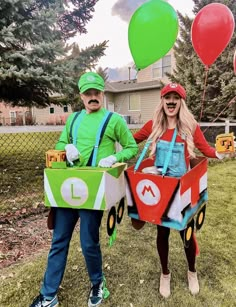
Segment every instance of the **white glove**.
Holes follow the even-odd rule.
[[[70,165],[74,165],[73,161],[77,160],[78,159],[79,159],[80,154],[77,148],[72,144],[67,144],[65,147],[66,152],[66,156],[67,160],[70,164]]]
[[[216,151],[215,153],[217,158],[221,160],[225,158],[229,158],[231,156],[230,153],[220,153]]]
[[[111,167],[115,162],[116,164],[117,160],[115,156],[111,155],[112,156],[109,156],[100,160],[98,166],[103,167]]]

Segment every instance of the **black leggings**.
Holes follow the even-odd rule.
[[[160,259],[163,274],[169,274],[168,264],[169,244],[169,240],[170,228],[165,227],[157,225],[157,239],[156,244],[157,242],[157,248]],[[195,268],[196,248],[196,244],[192,235],[188,248],[184,248],[188,264],[188,267],[190,271],[195,272]],[[179,232],[181,237],[182,241],[184,240],[184,230],[183,230]]]

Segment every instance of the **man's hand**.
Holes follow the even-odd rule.
[[[109,156],[100,160],[98,166],[103,167],[111,167],[115,162],[116,164],[117,160],[115,156],[111,155],[112,156]]]
[[[70,164],[72,166],[74,165],[73,161],[78,160],[80,155],[80,154],[77,148],[72,144],[68,144],[65,146],[66,156],[67,160]]]

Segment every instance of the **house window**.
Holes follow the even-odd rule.
[[[130,94],[129,97],[129,111],[140,111],[141,108],[140,103],[140,95],[135,93],[136,94]]]
[[[10,122],[11,124],[15,124],[16,122],[16,112],[14,111],[10,111]]]
[[[64,113],[68,113],[68,106],[66,105],[63,106],[63,111]]]
[[[165,76],[167,72],[168,73],[171,73],[171,55],[168,55],[164,57],[157,62],[153,64],[152,70],[153,74],[153,78],[161,78]]]
[[[54,107],[50,107],[49,112],[50,114],[54,114]]]

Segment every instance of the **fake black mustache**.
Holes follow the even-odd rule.
[[[166,104],[168,108],[171,107],[169,108],[174,107],[176,106],[176,103],[172,102]]]
[[[95,103],[99,104],[99,101],[95,99],[93,99],[89,101],[88,104]]]

